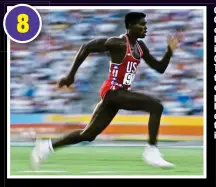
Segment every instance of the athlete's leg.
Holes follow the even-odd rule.
[[[120,109],[130,110],[145,111],[150,113],[149,124],[148,122],[149,134],[149,144],[152,145],[156,145],[157,141],[158,131],[159,131],[160,121],[163,110],[163,106],[158,99],[155,98],[147,95],[128,91],[120,89],[112,92],[112,97],[114,101],[118,104]]]
[[[62,146],[70,144],[75,144],[81,142],[83,138],[80,135],[80,133],[84,130],[82,129],[77,129],[79,130],[75,130],[69,134],[61,138],[56,141],[52,141],[52,145],[54,149],[55,149]],[[93,112],[92,117],[90,123],[86,126],[89,126],[94,118],[97,114],[99,111],[101,104],[101,102],[99,102],[96,106]]]
[[[157,146],[156,145],[157,141],[157,137],[160,123],[161,115],[162,115],[163,107],[159,100],[147,95],[133,92],[127,91],[120,89],[119,90],[111,91],[111,95],[113,96],[109,98],[118,105],[120,109],[145,111],[150,113],[150,117],[148,126],[149,128],[149,143],[150,145],[146,147],[145,151],[143,153],[143,159],[149,164],[155,166],[164,167],[169,168],[174,167],[174,164],[170,163],[163,159],[163,158]]]
[[[51,140],[49,140],[42,142],[37,143],[35,148],[33,150],[31,156],[31,162],[33,169],[37,169],[42,161],[47,158],[47,156],[51,153],[51,149],[52,151],[57,149],[58,148],[68,145],[76,144],[83,141],[93,141],[96,137],[99,134],[108,126],[118,111],[118,108],[113,105],[109,104],[105,98],[104,100],[99,103],[93,113],[92,118],[90,122],[85,129],[80,130],[76,130],[72,132],[64,137],[52,143]]]
[[[51,152],[61,147],[68,145],[76,144],[83,141],[93,141],[96,137],[99,134],[108,126],[117,113],[118,112],[118,108],[114,105],[109,103],[107,97],[105,97],[96,107],[93,113],[92,118],[88,125],[84,129],[80,130],[76,130],[67,135],[62,138],[58,139],[55,143],[50,140],[43,141],[43,142],[39,141],[36,145],[32,152],[31,157],[31,162],[33,169],[37,169],[42,161],[46,159]]]
[[[86,127],[86,128],[80,130],[76,130],[72,132],[66,136],[58,140],[52,144],[54,150],[60,147],[67,145],[75,144],[84,141],[93,141],[96,137],[99,134],[108,126],[116,114],[117,114],[118,110],[117,108],[104,102],[105,101],[101,101],[96,107],[94,111],[93,115],[90,122]]]

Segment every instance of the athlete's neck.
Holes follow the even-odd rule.
[[[136,37],[130,33],[129,29],[127,32],[127,34],[130,44],[134,45],[136,43],[137,39],[137,37]]]

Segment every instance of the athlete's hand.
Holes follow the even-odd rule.
[[[173,51],[177,48],[179,47],[180,43],[182,43],[184,39],[184,36],[182,31],[179,31],[177,32],[173,35],[168,37],[168,44],[171,50]]]
[[[67,77],[60,79],[57,84],[58,88],[61,88],[65,86],[68,87],[66,88],[70,87],[71,83],[72,85],[74,81],[74,78],[73,77],[69,79],[70,78]]]

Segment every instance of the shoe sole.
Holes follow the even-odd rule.
[[[37,163],[36,163],[34,159],[33,152],[30,154],[30,165],[31,169],[35,171],[39,169],[39,167]]]
[[[146,164],[157,168],[168,169],[174,169],[176,166],[175,165],[171,166],[161,166],[157,164],[153,164],[148,162],[143,156],[142,158],[143,162],[144,160]]]

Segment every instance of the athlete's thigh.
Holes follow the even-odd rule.
[[[93,120],[100,110],[101,106],[103,101],[102,100],[98,103],[97,104],[94,109],[92,115],[90,123],[92,120]]]
[[[133,111],[140,110],[149,112],[154,111],[155,107],[160,103],[159,99],[156,98],[152,96],[146,94],[133,92],[131,91],[122,90],[118,90],[117,96],[117,100],[119,104],[119,108],[121,109],[130,110],[135,110]]]
[[[86,127],[81,134],[83,133],[90,134],[98,135],[99,134],[108,126],[117,113],[118,112],[118,108],[116,106],[109,104],[104,101],[100,101],[102,102],[98,103],[95,109],[91,119],[89,123]]]

